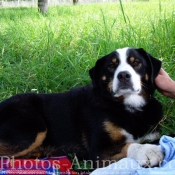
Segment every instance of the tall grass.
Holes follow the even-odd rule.
[[[34,91],[42,93],[67,91],[70,88],[83,85],[90,83],[90,79],[88,75],[88,71],[94,64],[97,59],[117,48],[129,46],[136,47],[142,47],[154,56],[163,60],[163,66],[173,79],[175,79],[175,22],[175,1],[169,1],[165,2],[157,1],[133,2],[123,3],[118,3],[90,4],[73,6],[69,5],[50,7],[48,15],[44,16],[37,13],[37,8],[12,8],[0,9],[0,101],[17,93]],[[168,99],[157,93],[155,94],[164,105],[165,117],[163,122],[159,123],[162,127],[162,132],[166,134],[171,133],[175,130],[175,104],[174,100]]]

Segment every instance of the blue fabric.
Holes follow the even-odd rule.
[[[175,175],[175,139],[171,137],[167,136],[162,136],[159,143],[160,143],[162,149],[165,153],[165,156],[163,161],[160,167],[150,168],[144,168],[139,165],[135,160],[130,158],[126,158],[122,159],[116,163],[114,163],[104,168],[100,168],[92,172],[91,175]]]

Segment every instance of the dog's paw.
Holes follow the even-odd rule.
[[[128,157],[135,159],[140,165],[140,166],[145,167],[152,167],[160,165],[164,157],[164,155],[163,151],[162,151],[160,146],[148,144],[143,144],[133,143],[128,147],[127,156]]]

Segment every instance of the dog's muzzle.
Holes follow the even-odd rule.
[[[133,83],[131,81],[131,74],[127,71],[121,71],[123,72],[119,72],[117,76],[118,82],[118,89],[124,89],[122,90],[126,89],[129,89],[134,90],[133,87]]]
[[[115,78],[113,84],[113,95],[114,97],[118,97],[122,95],[126,96],[132,94],[138,94],[140,91],[141,90],[140,85],[139,76],[135,74],[133,74],[130,72],[126,70],[123,71],[121,71],[117,73],[118,74],[113,77]],[[133,81],[134,80],[136,81]]]
[[[128,71],[123,71],[119,73],[117,77],[119,81],[124,83],[130,81],[131,75]]]

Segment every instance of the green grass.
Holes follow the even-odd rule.
[[[173,79],[175,78],[175,2],[171,0],[161,1],[155,1],[150,1],[138,2],[118,3],[90,4],[73,6],[69,5],[50,7],[48,15],[43,16],[37,13],[37,8],[0,8],[0,101],[10,96],[18,93],[35,91],[41,93],[66,91],[73,87],[84,85],[91,82],[87,72],[94,64],[97,59],[118,48],[127,46],[138,47],[142,47],[154,56],[163,60],[163,66]],[[175,133],[175,100],[168,99],[157,93],[156,95],[164,105],[164,120],[160,123],[163,134]]]

